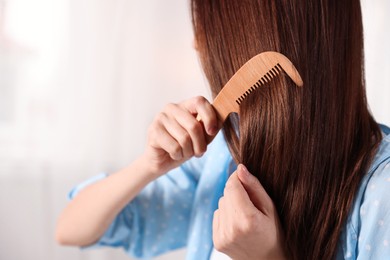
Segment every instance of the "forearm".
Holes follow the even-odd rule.
[[[148,164],[142,156],[127,167],[112,175],[87,187],[83,190],[69,203],[60,216],[57,226],[56,235],[56,240],[63,245],[68,245],[85,246],[93,243],[103,234],[115,217],[140,191],[144,187],[156,177],[146,167]]]
[[[148,131],[148,141],[143,156],[121,171],[91,185],[82,190],[67,206],[59,218],[56,235],[57,241],[62,244],[82,246],[92,244],[105,232],[116,216],[139,192],[143,187],[156,178],[175,168],[194,156],[201,156],[206,150],[208,141],[216,135],[222,124],[218,124],[217,116],[211,104],[203,97],[196,97],[177,104],[170,104],[160,113],[155,118]],[[196,120],[196,114],[202,118],[202,122]]]

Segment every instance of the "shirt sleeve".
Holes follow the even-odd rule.
[[[148,185],[117,215],[112,223],[104,234],[94,245],[88,246],[88,248],[93,247],[107,246],[114,247],[122,247],[128,255],[140,258],[149,258],[165,252],[180,248],[186,246],[188,231],[194,196],[202,167],[204,158],[193,158],[181,166],[171,171],[152,182]],[[100,174],[75,187],[69,194],[70,199],[76,196],[78,192],[88,185],[92,183],[107,177],[107,174]]]
[[[369,182],[366,188],[364,200],[360,208],[361,227],[358,236],[358,246],[357,259],[390,259],[390,179],[390,159],[387,159],[379,165]]]

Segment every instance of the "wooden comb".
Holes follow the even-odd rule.
[[[224,122],[230,113],[235,112],[239,113],[239,108],[242,101],[256,89],[270,82],[275,77],[284,71],[294,82],[298,86],[303,86],[303,82],[297,70],[290,60],[282,54],[270,51],[258,54],[245,63],[233,76],[222,89],[216,97],[212,105],[217,113],[218,119],[222,122]],[[200,120],[199,116],[197,119]]]

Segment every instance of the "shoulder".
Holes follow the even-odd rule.
[[[360,212],[362,219],[362,224],[365,222],[370,222],[374,216],[376,218],[387,215],[390,215],[390,157],[380,162],[372,173],[370,178],[366,185],[363,199],[360,208]],[[367,218],[364,217],[367,216]]]
[[[390,129],[385,126],[381,126],[383,137],[374,159],[366,175],[362,180],[356,195],[343,231],[340,236],[340,244],[337,259],[390,259],[390,200],[388,199],[390,196]]]
[[[358,220],[354,224],[354,229],[356,232],[356,236],[359,255],[371,259],[383,259],[383,256],[390,257],[390,174],[390,136],[388,132],[384,132],[384,136],[369,171],[360,188],[361,199],[355,202],[355,210]]]
[[[361,188],[365,190],[364,195],[364,203],[367,203],[372,200],[376,201],[382,197],[390,195],[390,129],[382,125],[383,134],[383,138],[379,146],[366,178],[367,180],[365,184],[363,180]]]
[[[359,224],[357,224],[357,237],[359,257],[366,259],[389,259],[390,255],[390,184],[390,157],[378,163],[377,167],[372,174],[370,179],[367,184],[362,202],[359,209]]]
[[[364,216],[366,212],[367,214],[366,209],[370,209],[375,212],[380,211],[385,211],[390,212],[390,200],[388,199],[390,196],[390,135],[388,132],[384,132],[384,136],[379,147],[376,155],[373,161],[369,171],[366,177],[367,180],[362,182],[361,190],[364,190],[364,195],[362,200],[360,213]]]

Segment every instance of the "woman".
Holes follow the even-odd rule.
[[[288,78],[282,76],[249,96],[241,105],[239,118],[233,115],[224,123],[223,128],[228,150],[221,135],[216,135],[221,125],[208,101],[199,97],[177,104],[170,104],[156,118],[150,128],[147,148],[141,156],[127,168],[110,176],[99,176],[93,180],[95,184],[78,186],[70,195],[74,198],[62,215],[58,225],[57,238],[61,243],[86,246],[91,244],[121,246],[131,255],[146,257],[188,245],[188,259],[207,259],[214,256],[214,248],[235,259],[304,259],[363,258],[382,259],[390,256],[390,227],[386,225],[390,208],[388,200],[390,180],[390,130],[383,126],[381,130],[368,111],[364,86],[362,23],[360,5],[355,1],[289,1],[275,0],[241,1],[191,0],[196,46],[214,96],[235,72],[251,57],[261,52],[271,50],[283,53],[294,63],[303,78],[304,88],[296,88]],[[235,163],[242,163],[234,173],[227,177],[234,169]],[[196,113],[202,117],[202,123],[196,121]],[[207,140],[215,137],[214,141],[207,147]]]

